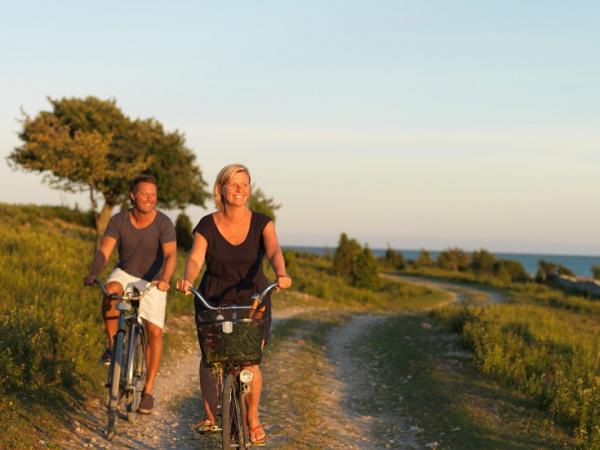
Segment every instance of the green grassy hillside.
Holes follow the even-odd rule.
[[[489,285],[502,286],[510,294],[512,302],[484,307],[464,305],[453,305],[436,312],[436,316],[459,334],[465,347],[472,351],[475,363],[484,374],[492,376],[510,388],[515,388],[528,398],[540,409],[548,412],[554,421],[569,428],[582,448],[600,448],[600,302],[566,294],[559,290],[536,283],[509,283],[490,280]],[[410,273],[457,280],[457,272],[427,269]],[[486,281],[479,279],[470,279],[466,276],[460,281],[481,283]]]

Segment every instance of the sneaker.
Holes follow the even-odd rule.
[[[112,356],[112,350],[108,348],[107,348],[102,355],[100,359],[101,364],[102,364],[105,366],[109,366],[111,362]]]
[[[154,405],[153,396],[144,392],[138,410],[139,413],[144,414],[150,414],[152,410]]]

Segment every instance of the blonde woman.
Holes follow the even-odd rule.
[[[188,294],[203,265],[207,265],[199,287],[201,294],[212,303],[247,304],[253,293],[262,291],[269,283],[262,270],[262,260],[265,255],[276,273],[278,289],[290,288],[292,281],[286,272],[284,258],[277,238],[274,221],[267,216],[250,210],[248,204],[251,193],[251,177],[248,169],[242,164],[232,164],[223,168],[219,173],[214,184],[213,193],[217,211],[203,217],[195,227],[193,246],[185,267],[184,279],[177,280],[177,290]],[[262,378],[259,365],[249,367],[254,374],[248,401],[248,424],[253,445],[263,444],[267,437],[259,419],[259,404],[262,386]],[[216,423],[216,407],[217,397],[212,371],[200,363],[200,380],[204,403],[205,418],[194,426],[199,431],[211,431]],[[271,320],[271,306],[268,298],[265,316],[266,325],[265,342],[268,338]],[[202,307],[196,301],[196,315],[202,311]]]

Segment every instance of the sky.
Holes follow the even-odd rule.
[[[85,97],[113,98],[129,117],[156,118],[170,131],[182,131],[210,186],[221,166],[238,161],[249,166],[254,184],[283,205],[277,214],[277,232],[283,245],[335,246],[342,231],[373,248],[440,249],[457,246],[469,250],[480,248],[503,252],[600,255],[600,58],[596,57],[600,33],[600,3],[591,1],[314,1],[267,0],[255,2],[169,1],[40,2],[0,0],[0,202],[90,206],[86,194],[72,194],[50,189],[38,175],[10,169],[5,159],[18,144],[20,110],[32,115],[50,108],[46,98]],[[194,222],[213,209],[186,208]]]

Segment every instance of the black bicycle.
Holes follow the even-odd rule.
[[[247,409],[245,397],[250,391],[250,384],[254,374],[244,367],[257,364],[261,362],[265,323],[263,317],[265,309],[262,303],[267,294],[278,285],[273,282],[262,293],[251,296],[252,304],[247,306],[214,306],[207,302],[195,288],[188,288],[207,309],[199,315],[196,324],[198,328],[204,364],[212,369],[217,381],[217,391],[220,397],[222,444],[222,448],[228,450],[232,448],[247,449],[251,444],[247,420]]]
[[[140,300],[152,289],[157,286],[153,283],[149,283],[142,293],[135,287],[131,290],[127,290],[123,295],[109,294],[102,283],[96,281],[106,297],[119,301],[115,307],[119,312],[119,319],[118,330],[115,336],[112,357],[108,371],[108,376],[106,384],[108,397],[107,402],[108,420],[106,430],[106,436],[109,441],[114,437],[116,419],[119,414],[119,407],[124,401],[127,421],[134,422],[142,396],[146,375],[146,361],[145,357],[146,345],[145,328],[139,320],[138,312]]]

